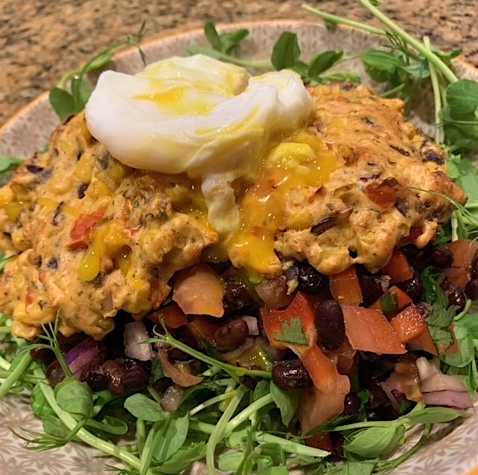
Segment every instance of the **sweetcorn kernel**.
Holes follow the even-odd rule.
[[[85,193],[87,197],[95,200],[102,197],[111,196],[111,191],[107,184],[102,181],[94,180],[89,186]]]
[[[113,181],[118,184],[126,177],[132,173],[133,169],[123,164],[117,160],[111,159],[108,165],[108,172]]]
[[[75,176],[83,183],[88,185],[91,181],[93,172],[94,162],[94,157],[90,153],[84,152],[82,155],[76,166],[75,171]]]

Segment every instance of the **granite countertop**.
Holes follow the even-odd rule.
[[[220,24],[242,21],[280,19],[300,19],[313,21],[314,17],[300,8],[304,0],[261,0],[255,1],[223,0],[219,2],[211,0],[159,0],[152,2],[137,0],[30,0],[24,3],[13,0],[0,0],[0,126],[37,96],[50,88],[59,80],[63,73],[83,64],[96,53],[111,43],[136,32],[143,21],[147,21],[144,39],[149,40],[164,35],[195,28],[201,28],[208,19]],[[476,0],[383,0],[381,9],[416,37],[429,35],[433,44],[444,49],[461,49],[465,58],[471,63],[478,67],[478,24],[476,20]],[[326,11],[358,20],[370,19],[370,16],[357,0],[309,0],[309,4]]]

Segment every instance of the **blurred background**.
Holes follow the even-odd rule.
[[[146,22],[144,41],[193,29],[202,28],[206,21],[211,20],[218,24],[249,21],[259,21],[279,19],[292,19],[321,22],[302,9],[303,0],[170,0],[166,1],[122,0],[30,0],[22,2],[15,0],[0,0],[0,126],[38,95],[54,86],[65,72],[83,65],[90,58],[113,42],[122,40],[138,31],[143,21]],[[466,59],[478,67],[478,24],[476,20],[477,0],[383,0],[381,9],[416,37],[430,36],[432,43],[443,49],[461,49]],[[328,12],[358,20],[370,20],[370,16],[357,0],[310,0],[308,4]]]

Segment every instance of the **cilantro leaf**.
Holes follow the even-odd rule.
[[[300,317],[295,317],[290,320],[290,322],[283,322],[282,327],[282,333],[278,332],[274,335],[275,340],[279,342],[283,342],[293,344],[304,345],[308,345],[308,341],[305,335]]]

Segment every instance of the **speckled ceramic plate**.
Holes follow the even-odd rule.
[[[11,395],[0,403],[0,475],[109,475],[108,467],[113,461],[94,457],[94,452],[80,445],[71,444],[67,447],[53,452],[35,452],[24,449],[22,442],[12,432],[21,429],[40,429],[40,423],[35,420],[24,397]],[[272,46],[283,30],[295,31],[299,36],[303,53],[306,58],[321,50],[344,50],[349,56],[379,46],[377,38],[352,29],[341,29],[329,30],[315,23],[291,22],[263,22],[237,25],[228,28],[246,27],[251,31],[241,50],[243,56],[255,59],[269,57]],[[436,473],[447,475],[464,475],[478,465],[478,414],[475,414],[450,432],[450,427],[436,434],[433,440],[410,460],[394,471],[393,475],[426,475]],[[48,102],[46,93],[10,121],[0,130],[0,154],[13,155],[27,158],[46,144],[58,121]],[[184,55],[189,44],[206,44],[201,30],[152,41],[143,47],[149,62],[174,55]],[[135,72],[143,67],[137,51],[128,51],[118,56],[114,68],[126,72]],[[422,101],[422,108],[415,113],[414,120],[426,130],[430,122],[431,99],[425,95]],[[478,80],[478,69],[457,61],[456,68],[458,76]],[[362,65],[358,62],[347,64],[347,68],[363,75]]]

